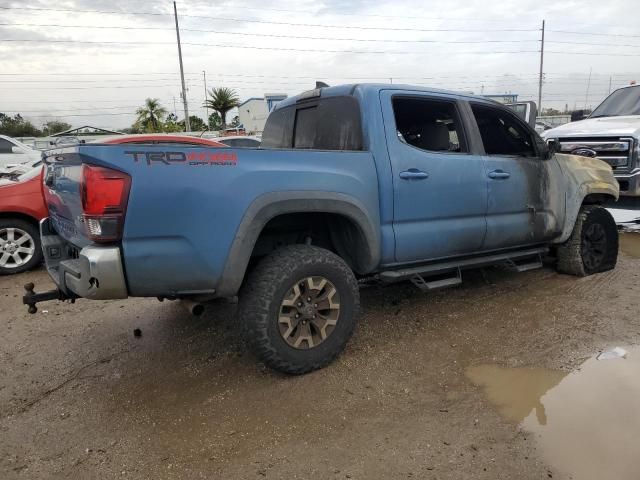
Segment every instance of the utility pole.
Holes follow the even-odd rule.
[[[611,91],[612,81],[612,76],[610,76],[609,79],[609,87],[608,92],[610,95]]]
[[[585,109],[587,108],[588,98],[590,86],[591,77],[592,73],[592,67],[590,67],[590,70],[588,80],[585,97],[585,103],[584,107]]]
[[[203,70],[204,88],[204,96],[206,115],[205,119],[206,118],[205,122],[207,126],[207,131],[209,128],[209,118],[207,100],[207,87],[206,76],[206,72],[207,71]]]
[[[176,29],[179,60],[181,78],[182,90],[182,95],[184,107],[185,123],[185,131],[191,131],[189,117],[188,104],[187,100],[185,83],[182,57],[180,37],[176,1],[173,2]]]
[[[542,113],[542,96],[543,74],[544,47],[545,31],[545,20],[542,21],[541,38],[540,65],[539,76],[538,101],[538,112]]]

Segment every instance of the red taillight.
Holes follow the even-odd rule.
[[[81,194],[83,213],[87,234],[95,242],[104,242],[117,241],[121,238],[131,181],[129,176],[122,172],[102,167],[87,165],[82,166]]]

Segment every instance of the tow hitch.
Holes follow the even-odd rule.
[[[68,300],[73,304],[75,301],[75,297],[70,297],[59,289],[55,289],[47,291],[41,293],[37,293],[34,291],[35,285],[31,282],[24,285],[24,288],[26,292],[23,298],[23,304],[28,305],[28,313],[33,314],[37,313],[36,303],[51,300]]]

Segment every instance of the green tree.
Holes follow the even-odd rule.
[[[212,112],[209,116],[208,122],[210,131],[211,130],[221,130],[222,126],[222,121],[219,114],[216,112]]]
[[[207,130],[207,127],[204,121],[204,120],[199,117],[194,115],[190,115],[189,118],[190,127],[192,131],[202,131]]]
[[[177,117],[174,113],[170,113],[166,118],[163,129],[166,132],[171,133],[184,131],[184,122],[179,122]]]
[[[42,132],[29,121],[25,120],[20,114],[15,114],[14,116],[10,116],[0,112],[0,134],[15,137],[41,136]]]
[[[209,93],[209,97],[203,106],[213,110],[218,113],[221,119],[222,128],[226,128],[226,116],[229,111],[239,105],[239,99],[236,92],[232,89],[224,87],[212,88]]]
[[[161,105],[158,99],[152,98],[146,98],[144,106],[137,109],[136,112],[137,118],[135,126],[137,123],[139,128],[145,133],[150,133],[161,132],[162,130],[164,118],[167,114],[167,110],[163,107]]]
[[[73,125],[62,121],[55,120],[49,121],[44,125],[43,131],[43,135],[47,136],[51,135],[71,129]]]

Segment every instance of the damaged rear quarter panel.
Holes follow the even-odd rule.
[[[561,243],[567,240],[571,234],[580,209],[586,196],[592,194],[601,194],[609,196],[617,200],[619,196],[619,186],[614,177],[611,167],[606,163],[597,159],[573,155],[556,153],[555,157],[562,171],[566,187],[565,193],[566,205],[566,211],[565,222],[562,234],[554,243]]]

